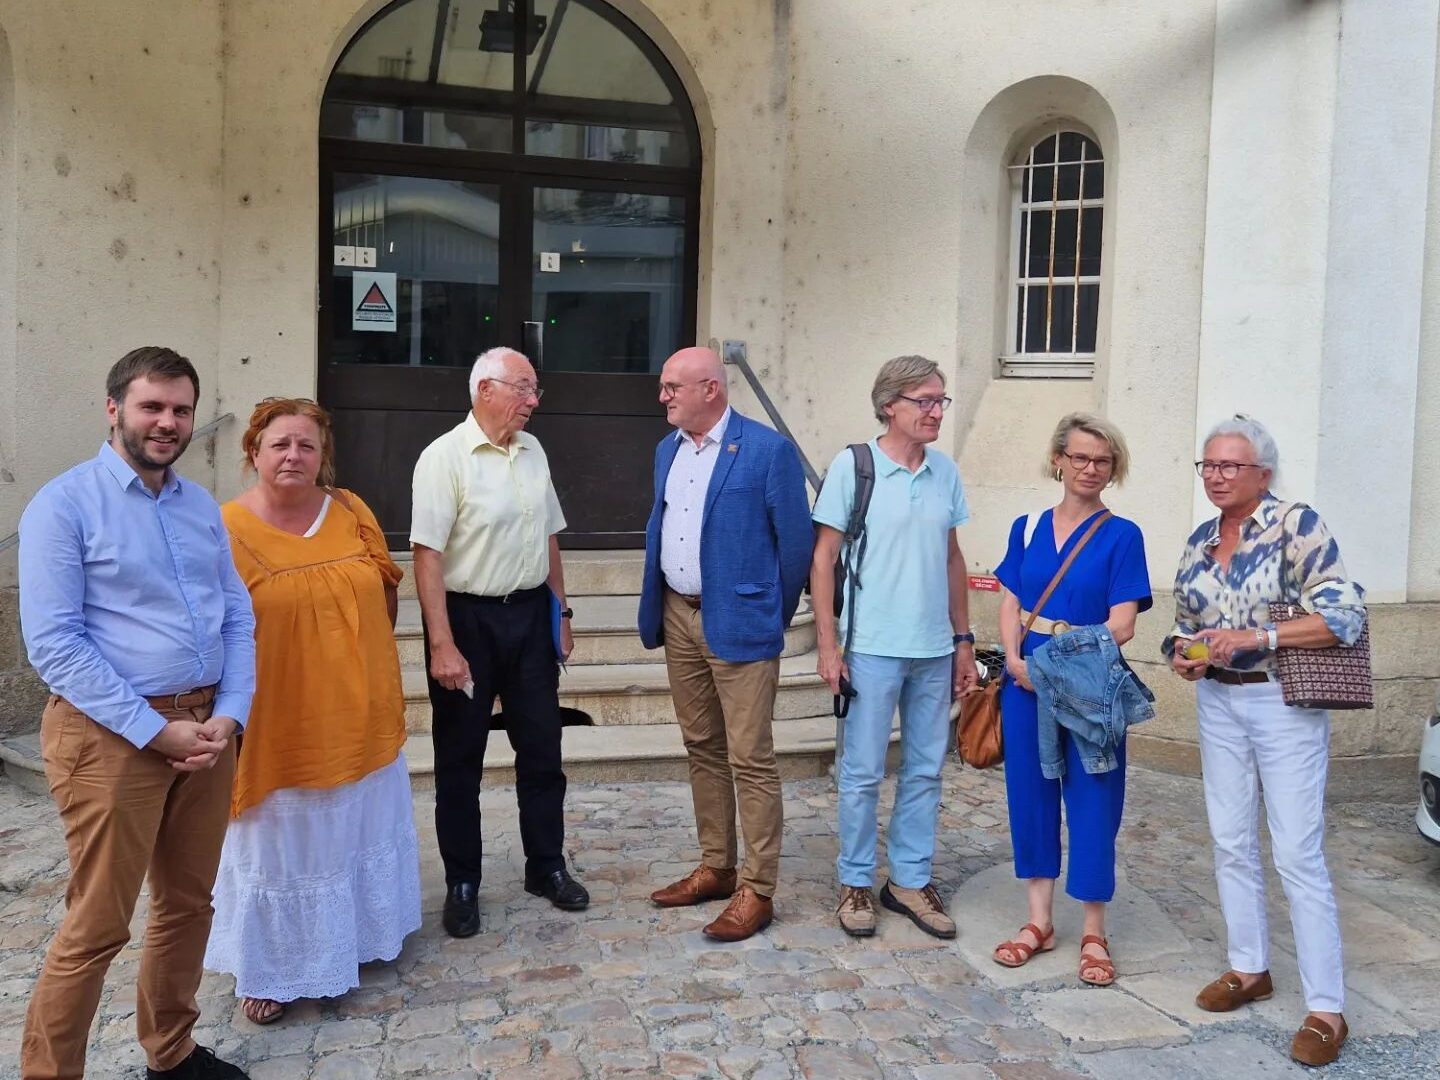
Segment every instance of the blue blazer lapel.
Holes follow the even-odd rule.
[[[718,448],[719,455],[712,473],[706,497],[702,519],[702,528],[726,479],[740,452],[744,419],[738,412],[732,410],[731,419],[725,434],[725,439]]]
[[[666,482],[677,453],[679,444],[673,432],[662,441],[658,460],[655,487],[655,501],[654,505],[657,510],[663,505]]]

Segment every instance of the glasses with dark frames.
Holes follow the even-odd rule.
[[[1194,462],[1195,472],[1203,479],[1217,475],[1225,480],[1234,480],[1239,474],[1241,469],[1255,469],[1259,470],[1266,467],[1260,465],[1227,461],[1216,461],[1205,460]]]
[[[914,405],[923,413],[938,411],[943,412],[949,409],[954,400],[949,396],[919,398],[901,394],[896,397]]]

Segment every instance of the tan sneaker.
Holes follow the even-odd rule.
[[[938,938],[951,939],[956,936],[956,924],[947,915],[937,890],[930,883],[917,890],[901,888],[887,881],[880,894],[881,903],[888,909],[907,916],[922,930]]]
[[[876,916],[873,904],[872,893],[870,887],[842,886],[839,904],[836,910],[839,922],[843,930],[852,937],[868,937],[874,935],[876,927]]]

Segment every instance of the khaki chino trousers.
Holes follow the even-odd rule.
[[[700,609],[667,588],[664,599],[664,648],[671,695],[687,752],[698,838],[704,865],[721,870],[737,866],[736,814],[738,797],[740,828],[745,840],[745,858],[738,884],[750,886],[761,897],[773,897],[778,874],[783,824],[782,793],[773,743],[772,722],[779,675],[779,658],[739,663],[724,662],[706,645]]]
[[[212,891],[228,819],[235,760],[234,739],[211,769],[178,773],[161,753],[133,746],[59,697],[51,696],[43,715],[41,738],[47,778],[63,823],[70,864],[65,917],[51,943],[28,1007],[21,1052],[21,1080],[72,1080],[83,1076],[87,1039],[110,963],[130,938],[129,924],[147,871],[150,884],[149,910],[136,987],[136,1026],[150,1068],[163,1071],[176,1067],[195,1049],[191,1031],[199,1015],[196,997],[213,914]],[[159,708],[166,720],[207,721],[213,708],[213,692],[183,695],[204,702],[189,708]]]

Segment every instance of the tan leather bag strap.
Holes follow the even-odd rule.
[[[1110,511],[1104,510],[1097,518],[1079,540],[1065,559],[1045,589],[1025,625],[1017,645],[1017,652],[1023,647],[1023,643],[1046,604],[1071,567],[1078,556],[1099,529],[1112,515]]]
[[[345,509],[353,514],[354,512],[353,506],[348,496],[337,488],[327,486],[322,489],[331,496],[333,500],[339,502]]]

